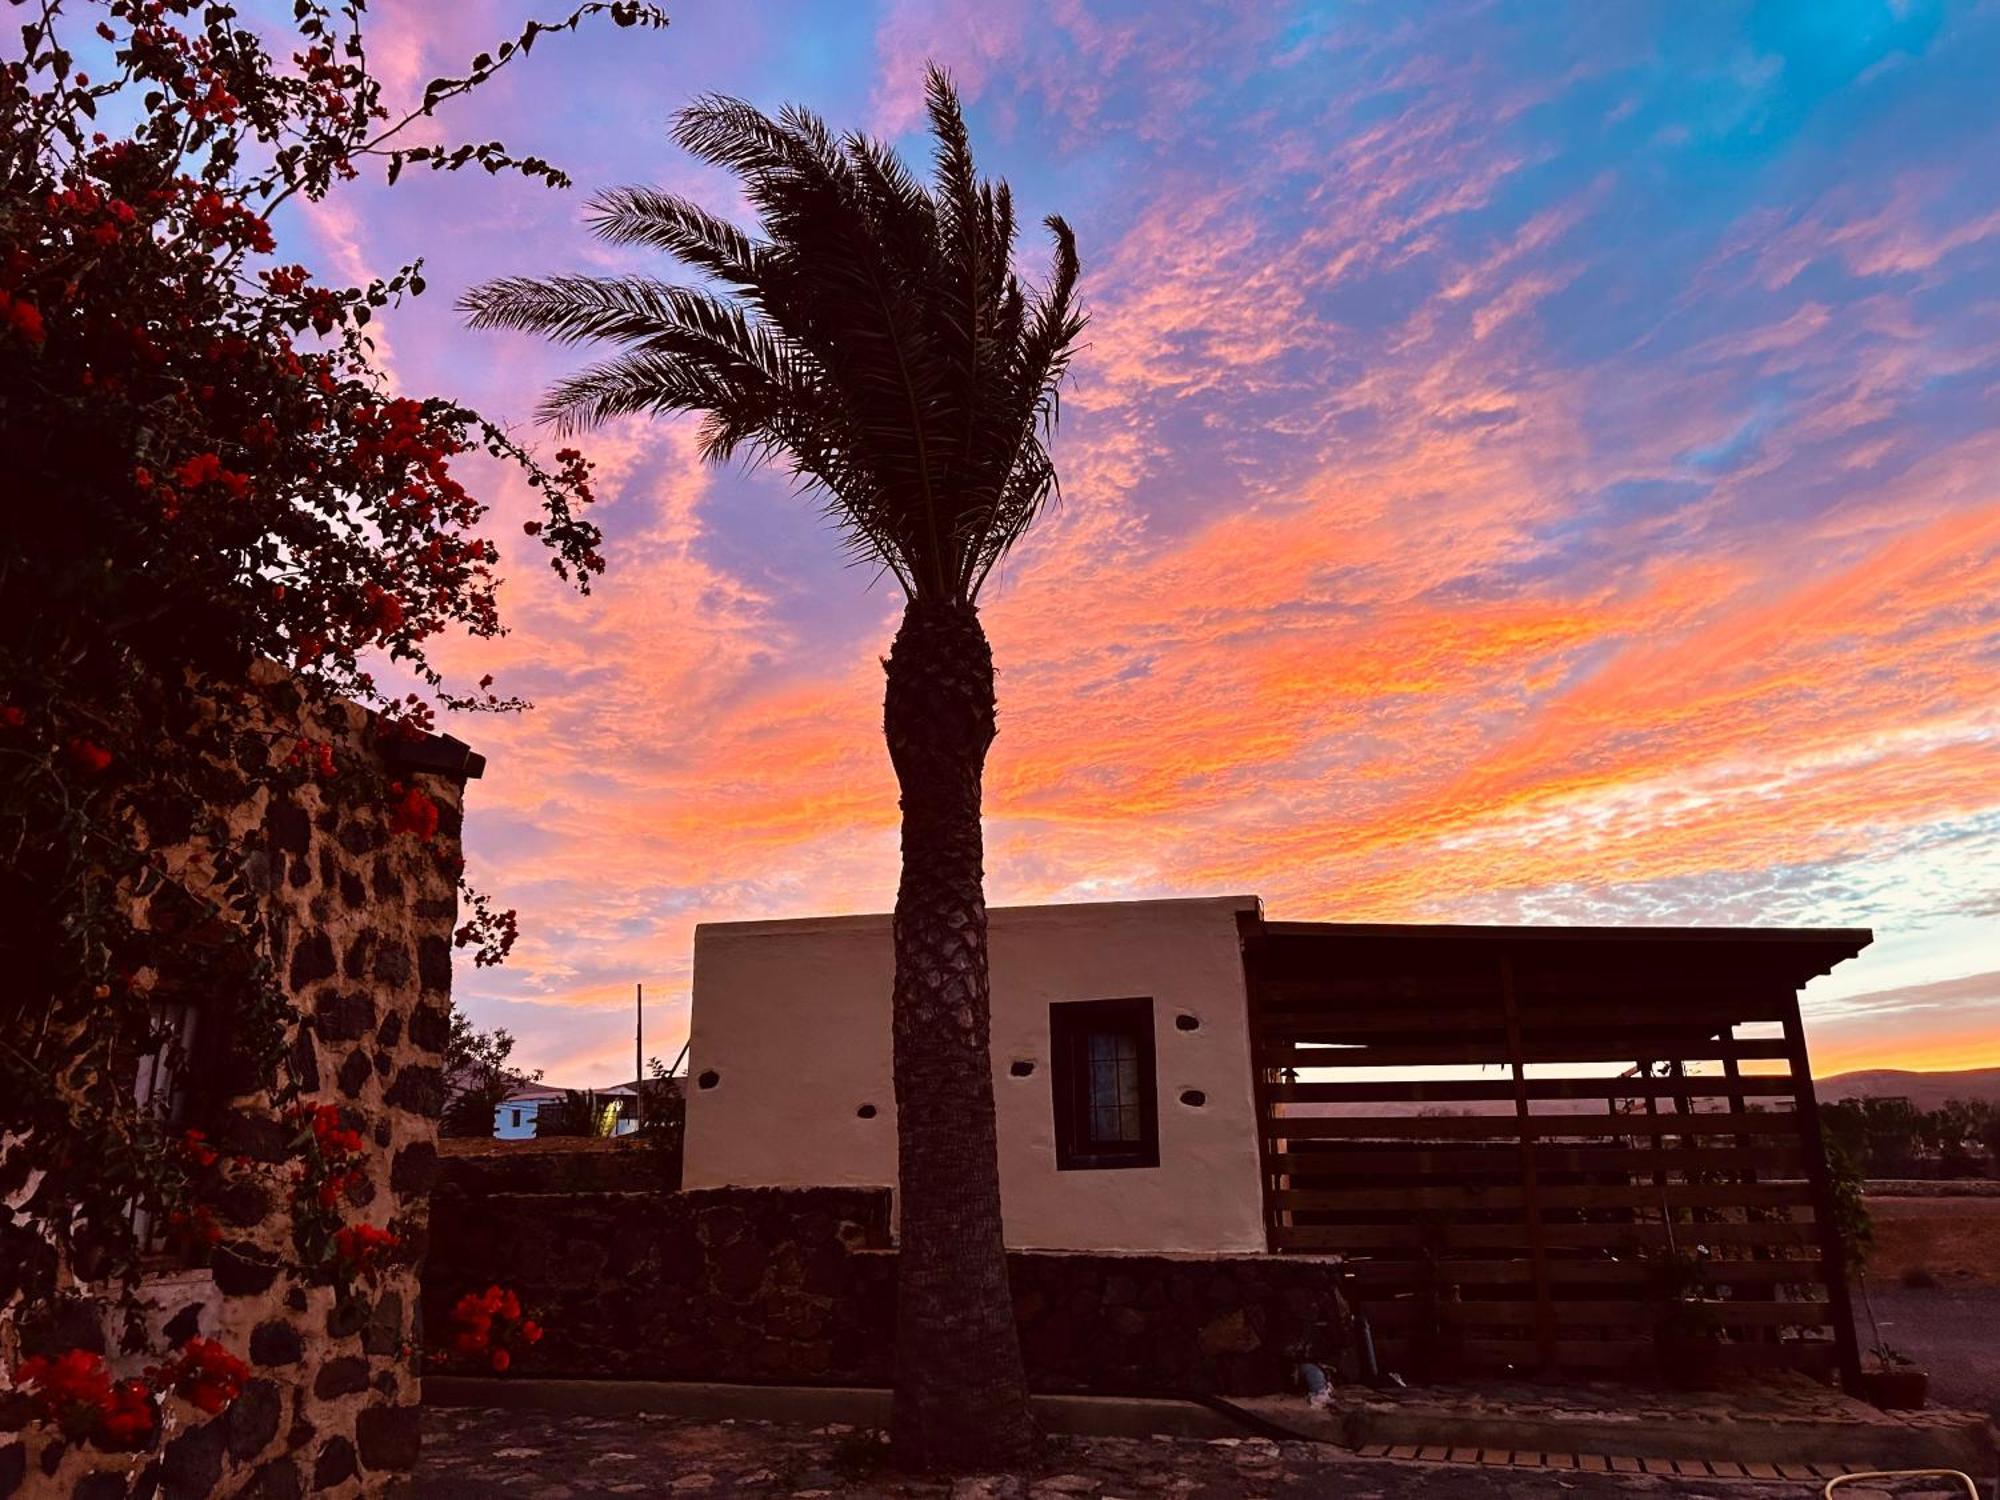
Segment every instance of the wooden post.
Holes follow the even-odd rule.
[[[636,983],[635,1052],[635,1082],[634,1115],[635,1127],[643,1126],[644,1110],[643,1012],[643,982]]]
[[[1277,1250],[1280,1211],[1273,1206],[1273,1194],[1276,1187],[1270,1129],[1274,1106],[1269,1093],[1269,1069],[1262,1054],[1267,1040],[1257,962],[1261,936],[1261,914],[1241,911],[1237,915],[1245,997],[1261,1191],[1264,1208],[1267,1253]]]
[[[1835,1219],[1831,1176],[1827,1164],[1802,1021],[1795,991],[1786,1006],[1783,1023],[1805,1164],[1811,1188],[1822,1263],[1821,1276],[1826,1287],[1842,1387],[1848,1394],[1859,1395],[1861,1368],[1850,1291],[1847,1284],[1845,1250]]]
[[[1530,1245],[1536,1301],[1535,1321],[1538,1353],[1542,1372],[1550,1373],[1556,1364],[1556,1327],[1549,1276],[1546,1236],[1542,1219],[1535,1152],[1525,1075],[1525,1061],[1512,956],[1504,951],[1499,959],[1509,1060],[1513,1079],[1515,1105],[1520,1131],[1524,1218]]]

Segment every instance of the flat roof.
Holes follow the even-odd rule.
[[[1026,919],[1059,921],[1178,908],[1222,908],[1253,916],[1260,908],[1259,898],[1245,893],[1213,896],[1143,898],[1121,900],[988,906],[988,917],[1014,922]],[[705,921],[696,924],[696,932],[733,936],[749,936],[768,933],[796,935],[819,932],[889,928],[894,916],[890,911],[839,915]]]

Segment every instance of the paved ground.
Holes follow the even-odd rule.
[[[1931,1372],[1931,1400],[1936,1404],[1985,1411],[2000,1423],[2000,1287],[1940,1287],[1921,1290],[1871,1288],[1869,1293],[1882,1339]],[[1863,1345],[1872,1341],[1865,1311],[1856,1310]]]
[[[419,1493],[428,1500],[588,1500],[622,1496],[923,1497],[940,1500],[1262,1500],[1605,1500],[1609,1497],[1710,1497],[1714,1500],[1804,1500],[1821,1494],[1821,1483],[1773,1483],[1486,1468],[1471,1465],[1363,1459],[1315,1444],[1241,1440],[1051,1439],[1046,1465],[1031,1476],[936,1482],[904,1479],[885,1469],[875,1435],[836,1426],[809,1430],[758,1423],[703,1422],[649,1415],[598,1417],[471,1408],[428,1408]]]

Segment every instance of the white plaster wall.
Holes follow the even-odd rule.
[[[1257,909],[1256,897],[1230,897],[993,909],[990,915],[994,1066],[1006,1241],[1016,1248],[1215,1252],[1264,1250],[1244,978],[1236,914]],[[861,1184],[893,1186],[897,1173],[890,1031],[893,954],[889,916],[701,925],[696,929],[684,1185],[688,1186]],[[1158,1072],[1160,1167],[1061,1171],[1056,1168],[1049,1040],[1051,1002],[1151,996]],[[1016,1059],[1035,1063],[1031,1077],[1011,1076]],[[1206,1095],[1200,1108],[1180,1102],[1187,1089]],[[1180,1014],[1196,1016],[1199,1030],[1177,1029]]]

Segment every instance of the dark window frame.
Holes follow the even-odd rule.
[[[1100,1000],[1052,1002],[1049,1007],[1051,1099],[1055,1128],[1057,1170],[1157,1169],[1159,1163],[1157,1052],[1151,996]],[[1090,1141],[1086,1127],[1088,1067],[1086,1055],[1089,1037],[1107,1033],[1128,1036],[1136,1043],[1139,1083],[1140,1136],[1137,1141],[1112,1145]]]

